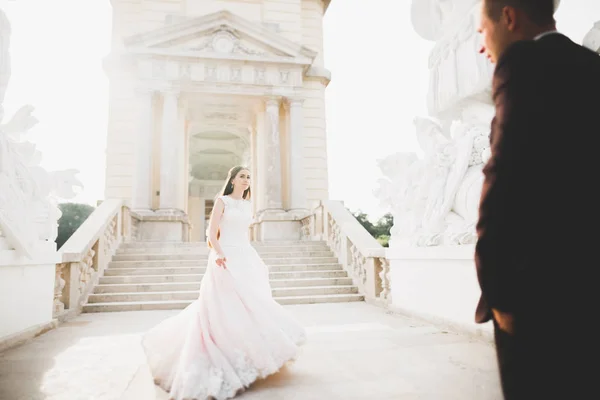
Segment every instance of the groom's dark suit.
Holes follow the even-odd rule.
[[[485,181],[481,197],[476,262],[482,296],[476,312],[476,322],[490,321],[492,308],[513,315],[515,322],[514,336],[496,328],[496,341],[503,386],[507,399],[570,399],[597,398],[599,390],[592,383],[600,379],[598,345],[600,332],[592,329],[600,312],[600,56],[574,43],[559,33],[550,33],[534,41],[521,41],[510,46],[498,61],[493,80],[493,96],[496,108],[491,135],[492,156],[484,169]]]

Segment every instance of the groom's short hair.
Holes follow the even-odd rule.
[[[491,18],[496,21],[500,18],[503,7],[512,7],[524,11],[533,23],[540,25],[546,25],[554,22],[555,0],[484,0],[487,15]]]

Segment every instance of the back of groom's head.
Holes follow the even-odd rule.
[[[501,16],[505,7],[511,7],[522,11],[530,20],[533,23],[541,26],[551,24],[554,22],[554,17],[555,7],[558,2],[555,0],[484,0],[485,11],[490,18],[497,21]]]

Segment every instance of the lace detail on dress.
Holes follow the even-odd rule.
[[[276,364],[259,370],[252,362],[250,358],[241,350],[235,351],[235,358],[232,365],[233,371],[239,381],[238,385],[232,384],[231,379],[226,379],[224,370],[213,367],[205,360],[197,360],[191,368],[186,372],[184,377],[185,387],[194,387],[193,397],[189,397],[190,393],[178,393],[175,389],[171,394],[175,399],[179,399],[181,395],[186,396],[181,398],[187,400],[204,400],[208,399],[223,400],[230,399],[246,389],[259,378],[264,378],[276,372],[286,363],[287,359],[278,357],[279,359]],[[204,387],[201,382],[206,382]]]

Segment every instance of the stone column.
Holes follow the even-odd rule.
[[[266,138],[261,142],[265,147],[267,159],[265,174],[268,178],[266,185],[266,208],[272,210],[282,210],[282,192],[281,159],[280,136],[280,128],[279,124],[280,118],[280,100],[277,98],[271,98],[266,101],[265,124],[265,128],[263,132]]]
[[[258,179],[257,157],[257,134],[255,126],[249,127],[250,139],[250,151],[251,155],[250,160],[250,165],[248,166],[251,170],[251,189],[254,200],[255,198],[256,200]],[[256,214],[257,210],[257,202],[253,200],[253,214]]]
[[[166,211],[176,211],[183,212],[185,205],[184,194],[185,196],[185,190],[184,186],[186,178],[185,162],[184,158],[185,148],[185,139],[184,128],[179,111],[178,93],[173,92],[164,92],[163,114],[162,121],[161,144],[160,177],[160,209]]]
[[[290,209],[295,210],[303,210],[307,209],[306,191],[306,187],[304,165],[304,143],[303,139],[304,131],[303,99],[289,99],[289,130],[288,134],[289,138],[289,157],[290,201]]]
[[[152,152],[153,124],[153,92],[144,90],[138,92],[138,98],[137,135],[135,143],[135,165],[132,189],[132,210],[150,210],[152,206]]]
[[[256,127],[254,143],[255,144],[254,159],[255,161],[254,166],[255,170],[253,171],[254,177],[253,181],[254,185],[253,196],[255,207],[255,212],[258,214],[268,208],[266,199],[267,193],[267,186],[268,178],[267,173],[268,163],[266,131],[266,113],[263,109],[256,112]]]

